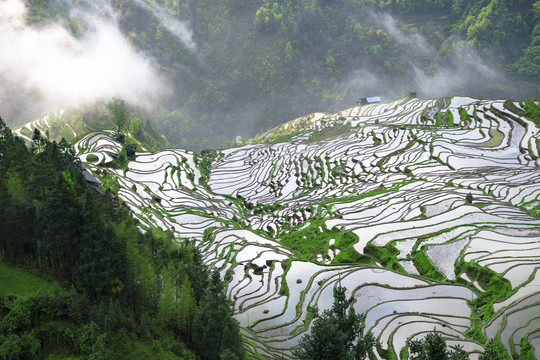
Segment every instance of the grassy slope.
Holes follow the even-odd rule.
[[[15,296],[28,298],[42,294],[52,294],[56,289],[59,293],[64,291],[60,286],[34,274],[29,270],[19,267],[17,267],[0,262],[0,296],[17,295]]]

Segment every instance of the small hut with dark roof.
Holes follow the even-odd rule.
[[[125,147],[127,157],[135,157],[135,151],[137,148],[137,144],[130,144]]]
[[[364,105],[381,102],[381,101],[380,97],[368,97],[364,98],[360,98],[357,102],[358,105]]]
[[[117,160],[119,158],[119,154],[114,152],[108,152],[106,153],[114,159],[112,160]]]
[[[114,139],[119,142],[123,144],[125,141],[125,135],[121,133],[118,133],[114,135]]]
[[[92,188],[96,193],[96,194],[100,196],[106,193],[105,192],[101,187],[102,183],[102,182],[95,177],[90,173],[90,171],[83,167],[80,168],[82,168],[82,172],[84,176],[86,181]]]

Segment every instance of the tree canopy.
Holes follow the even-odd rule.
[[[111,120],[116,127],[117,132],[121,131],[125,128],[125,124],[127,120],[127,113],[126,108],[125,101],[121,99],[113,97],[107,104],[107,108],[109,111]]]
[[[363,334],[362,323],[364,319],[364,315],[356,314],[354,309],[346,298],[346,288],[339,286],[334,289],[334,302],[332,308],[318,315],[318,309],[313,309],[314,313],[314,318],[313,323],[310,327],[310,332],[302,337],[297,348],[293,352],[294,358],[303,360],[314,359],[352,359],[356,360],[365,359],[375,342],[371,333]]]

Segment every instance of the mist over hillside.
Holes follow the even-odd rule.
[[[249,138],[285,121],[313,111],[333,111],[354,105],[359,97],[377,95],[389,101],[413,90],[421,97],[438,97],[459,94],[487,98],[529,98],[537,95],[540,75],[537,53],[539,2],[519,0],[377,2],[365,0],[319,1],[297,1],[140,0],[96,1],[52,0],[8,0],[0,3],[0,80],[0,114],[14,125],[22,124],[49,110],[93,105],[96,100],[106,101],[115,96],[140,109],[174,145],[197,150],[229,142],[239,136]]]

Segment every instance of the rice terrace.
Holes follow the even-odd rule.
[[[179,241],[192,240],[203,254],[205,263],[219,270],[227,285],[227,293],[243,332],[247,352],[254,358],[274,359],[287,358],[309,328],[314,306],[321,310],[332,307],[333,289],[338,283],[345,287],[357,313],[365,313],[365,331],[371,331],[377,341],[376,358],[399,358],[409,338],[420,339],[435,328],[452,345],[461,344],[474,360],[479,357],[486,339],[498,338],[509,354],[519,354],[520,339],[526,338],[540,359],[540,153],[539,108],[537,101],[482,100],[464,97],[434,99],[409,98],[348,108],[335,114],[315,113],[290,121],[238,147],[197,153],[176,149],[149,153],[139,146],[134,158],[120,166],[115,160],[126,145],[115,140],[113,131],[92,132],[74,145],[80,159],[104,188],[114,188],[139,220],[141,229],[161,228],[171,230]],[[35,127],[44,130],[49,126],[46,116],[15,131],[28,138]]]

